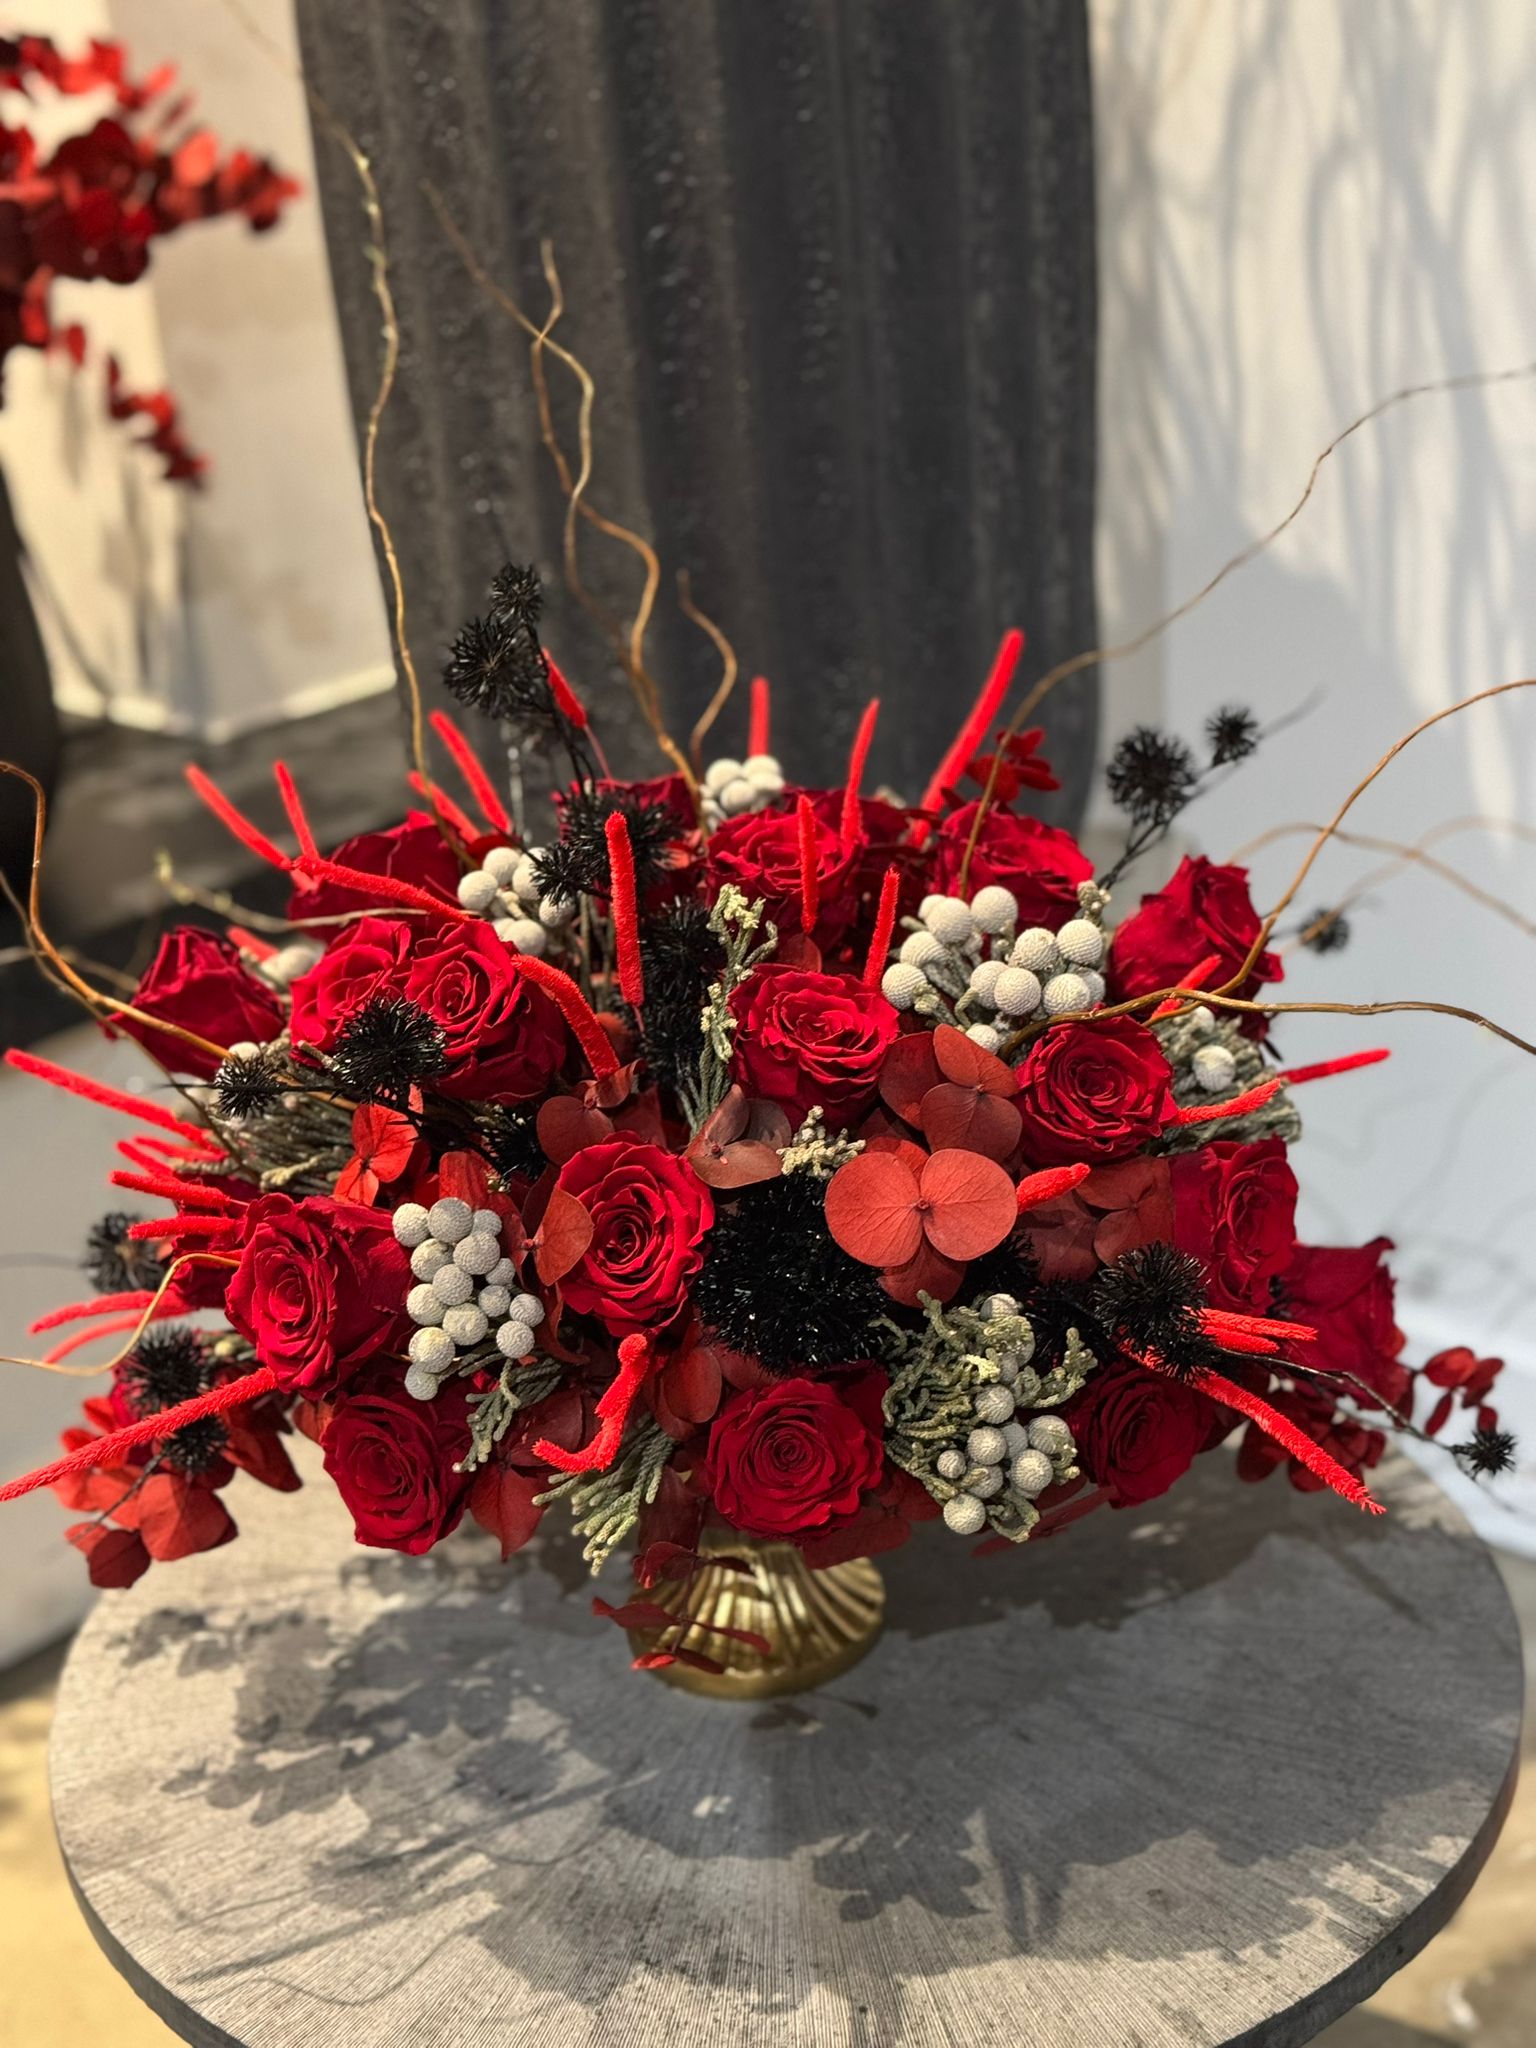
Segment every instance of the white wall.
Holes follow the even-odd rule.
[[[381,602],[364,522],[302,92],[296,77],[249,38],[232,8],[202,0],[50,0],[46,28],[67,49],[98,33],[122,37],[140,71],[173,56],[204,117],[224,141],[271,154],[307,186],[275,232],[257,237],[235,220],[195,226],[156,245],[148,277],[132,288],[64,283],[57,290],[58,318],[85,322],[98,359],[82,376],[21,350],[9,358],[0,451],[38,573],[37,600],[61,701],[69,710],[211,738],[390,687],[392,674]],[[199,495],[157,483],[156,464],[103,416],[100,358],[115,347],[135,388],[169,386],[182,403],[185,432],[214,462],[208,489]],[[252,12],[291,54],[294,48],[288,0],[254,0]],[[43,99],[35,125],[71,128],[95,112],[92,102],[67,102],[56,116]]]
[[[1093,0],[1101,211],[1104,631],[1111,641],[1182,599],[1289,507],[1334,430],[1404,383],[1536,358],[1536,10],[1495,0],[1407,0],[1365,7],[1324,0]],[[1314,499],[1289,535],[1147,653],[1107,672],[1112,726],[1157,713],[1192,737],[1211,708],[1237,698],[1274,717],[1323,689],[1321,705],[1190,817],[1191,836],[1219,858],[1275,823],[1326,818],[1391,741],[1430,711],[1498,681],[1536,673],[1536,380],[1499,390],[1419,400],[1354,438],[1324,471]],[[1528,1477],[1505,1492],[1527,1519],[1488,1509],[1487,1533],[1536,1545],[1536,1259],[1531,1250],[1536,1061],[1447,1018],[1297,1017],[1279,1032],[1289,1060],[1390,1041],[1390,1063],[1306,1094],[1306,1226],[1320,1241],[1359,1242],[1381,1230],[1399,1238],[1400,1310],[1417,1355],[1455,1340],[1514,1359],[1504,1404],[1525,1425]],[[1329,1000],[1427,997],[1466,1004],[1536,1039],[1536,940],[1423,874],[1387,884],[1358,910],[1351,949],[1332,958],[1293,957],[1284,995]],[[1420,739],[1352,814],[1359,831],[1411,841],[1437,822],[1475,813],[1536,825],[1536,689],[1476,710]],[[1492,827],[1448,840],[1435,851],[1536,920],[1536,847]],[[1382,857],[1342,848],[1328,852],[1302,897],[1321,904]],[[1254,859],[1257,900],[1273,901],[1306,847],[1298,836]]]

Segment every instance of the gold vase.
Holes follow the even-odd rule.
[[[726,1668],[716,1673],[676,1662],[654,1672],[663,1682],[688,1692],[716,1698],[751,1700],[803,1691],[825,1683],[851,1668],[875,1642],[883,1623],[884,1589],[879,1570],[864,1558],[813,1571],[793,1544],[759,1541],[728,1532],[705,1535],[698,1547],[705,1557],[738,1559],[751,1567],[746,1573],[723,1563],[706,1563],[690,1580],[661,1582],[643,1597],[679,1618],[669,1627],[629,1632],[636,1653],[681,1649],[698,1650]],[[701,1622],[748,1631],[767,1639],[768,1652],[710,1632]]]

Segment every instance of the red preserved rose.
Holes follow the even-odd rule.
[[[312,1397],[329,1393],[366,1363],[403,1341],[408,1329],[404,1304],[411,1282],[408,1256],[396,1241],[385,1213],[317,1196],[297,1201],[277,1192],[257,1199],[247,1211],[245,1243],[225,1300],[228,1318],[253,1346],[259,1363],[275,1370],[282,1388]]]
[[[237,948],[229,939],[196,926],[181,926],[165,934],[134,995],[134,1006],[223,1047],[243,1041],[267,1042],[281,1033],[285,1019],[275,993],[246,971]],[[115,1024],[168,1070],[207,1080],[217,1071],[219,1057],[124,1016]]]
[[[870,1371],[835,1384],[796,1377],[745,1390],[734,1397],[715,1420],[697,1476],[730,1526],[757,1537],[795,1540],[849,1524],[859,1515],[864,1492],[880,1485],[884,1468],[882,1403],[884,1376]]]
[[[1018,901],[1021,926],[1042,925],[1055,929],[1078,914],[1078,886],[1093,877],[1093,864],[1069,833],[1031,817],[1020,817],[994,806],[987,814],[970,861],[966,887],[969,895],[987,886],[1000,885],[1010,890]],[[973,801],[952,812],[944,821],[935,837],[935,888],[955,892],[979,805]]]
[[[1315,1327],[1317,1339],[1305,1347],[1305,1364],[1347,1374],[1364,1383],[1366,1392],[1350,1387],[1349,1397],[1402,1409],[1410,1399],[1412,1379],[1400,1356],[1407,1339],[1395,1323],[1395,1288],[1383,1255],[1392,1248],[1392,1240],[1380,1236],[1363,1247],[1299,1247],[1284,1279],[1284,1315]]]
[[[1021,1090],[1016,1101],[1023,1120],[1025,1158],[1034,1166],[1118,1160],[1138,1151],[1160,1132],[1174,1112],[1170,1070],[1155,1034],[1134,1020],[1125,1016],[1083,1021],[1046,1030],[1017,1072]]]
[[[801,930],[801,876],[799,822],[794,811],[770,811],[728,818],[713,832],[707,846],[710,893],[731,882],[750,899],[764,899],[766,916],[785,934]],[[814,816],[819,909],[812,937],[824,949],[838,942],[851,924],[856,906],[851,885],[861,842],[844,843],[835,827]]]
[[[1272,1285],[1290,1265],[1296,1250],[1295,1216],[1298,1188],[1282,1139],[1273,1137],[1249,1144],[1218,1140],[1171,1161],[1174,1208],[1174,1243],[1203,1262],[1212,1304],[1222,1308],[1263,1313],[1272,1305]]]
[[[1110,1364],[1093,1372],[1084,1388],[1060,1411],[1074,1434],[1080,1466],[1118,1508],[1140,1504],[1162,1495],[1188,1470],[1195,1456],[1222,1438],[1231,1419],[1212,1399],[1188,1386],[1142,1368]]]
[[[373,1375],[351,1385],[329,1413],[320,1440],[326,1469],[353,1518],[358,1543],[420,1555],[453,1530],[462,1516],[473,1481],[455,1468],[470,1446],[466,1392],[460,1387],[445,1389],[429,1402],[413,1400],[394,1376]]]
[[[702,1264],[701,1242],[715,1215],[712,1198],[685,1161],[655,1145],[617,1134],[613,1139],[586,1147],[561,1168],[557,1189],[584,1207],[593,1222],[590,1241],[562,1282],[566,1303],[575,1313],[594,1315],[614,1337],[660,1329],[686,1306],[688,1286]]]
[[[731,999],[737,1025],[732,1069],[748,1096],[779,1104],[797,1125],[815,1104],[824,1109],[829,1130],[853,1124],[874,1102],[885,1057],[898,1032],[898,1015],[884,997],[849,975],[821,973],[770,963],[757,969]]]
[[[1109,990],[1116,1001],[1179,984],[1201,961],[1214,956],[1218,967],[1205,977],[1205,986],[1218,987],[1231,978],[1242,965],[1262,925],[1249,895],[1247,869],[1186,856],[1167,886],[1142,898],[1140,909],[1115,931],[1109,958]],[[1262,985],[1283,980],[1283,965],[1277,953],[1261,952],[1253,971],[1233,993],[1251,999]],[[1267,1027],[1264,1018],[1250,1016],[1242,1028],[1251,1035],[1261,1035]]]

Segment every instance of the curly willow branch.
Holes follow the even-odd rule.
[[[168,1265],[165,1275],[149,1303],[144,1307],[137,1325],[112,1358],[95,1365],[71,1366],[47,1360],[0,1353],[0,1363],[18,1365],[67,1377],[80,1378],[94,1377],[113,1370],[130,1356],[154,1318],[159,1305],[180,1271],[191,1264],[215,1264],[234,1268],[240,1261],[226,1254],[195,1251],[179,1255]]]
[[[1363,896],[1415,865],[1438,877],[1480,906],[1503,918],[1527,937],[1536,938],[1536,923],[1520,914],[1514,907],[1455,867],[1428,852],[1428,845],[1444,832],[1426,834],[1413,844],[1340,829],[1331,834],[1337,843],[1358,849],[1390,854],[1396,857],[1352,882],[1336,902],[1311,921],[1298,936],[1300,944],[1308,942]],[[1235,861],[1282,838],[1301,833],[1322,833],[1323,826],[1297,820],[1264,833],[1233,857]]]
[[[1338,431],[1314,459],[1299,497],[1279,521],[1234,554],[1193,594],[1123,642],[1084,651],[1050,668],[1033,687],[1005,729],[1010,735],[1020,730],[1047,696],[1062,682],[1090,667],[1126,658],[1140,651],[1194,611],[1229,578],[1277,542],[1300,515],[1312,497],[1322,469],[1343,444],[1368,425],[1401,406],[1419,398],[1511,384],[1536,377],[1536,360],[1491,371],[1468,372],[1405,386],[1380,399]],[[993,803],[1004,752],[997,750],[968,839],[958,885],[963,894],[980,831]]]
[[[678,600],[682,612],[707,635],[721,656],[723,671],[721,680],[690,734],[689,751],[695,774],[702,776],[704,766],[702,752],[704,740],[731,696],[739,675],[739,663],[734,647],[722,630],[693,600],[689,573],[683,569],[678,575]]]

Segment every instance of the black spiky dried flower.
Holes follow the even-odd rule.
[[[357,1101],[404,1105],[413,1087],[421,1086],[442,1074],[448,1065],[444,1032],[434,1019],[418,1005],[400,995],[374,995],[345,1024],[325,1061],[329,1077],[342,1092]]]
[[[563,746],[579,778],[592,772],[590,752],[585,735],[561,709],[538,633],[543,594],[533,567],[507,564],[493,581],[486,614],[469,619],[456,636],[443,672],[444,687],[463,705],[505,725],[514,742],[534,746],[553,739]]]
[[[1246,760],[1256,751],[1262,735],[1257,718],[1246,706],[1229,705],[1220,708],[1206,720],[1205,731],[1213,767],[1220,767]]]
[[[675,1090],[696,1076],[703,1042],[700,1021],[709,989],[725,964],[720,938],[710,929],[710,908],[705,904],[685,899],[665,906],[645,921],[640,937],[645,992],[644,1016],[629,1013],[628,1020],[640,1031],[647,1069],[653,1081]]]
[[[1311,912],[1302,922],[1302,942],[1310,950],[1320,955],[1342,951],[1349,943],[1351,936],[1351,923],[1341,911],[1322,907]]]
[[[137,1417],[145,1417],[165,1412],[207,1391],[219,1378],[219,1366],[204,1335],[189,1325],[168,1325],[146,1331],[115,1372],[116,1385]],[[205,1416],[176,1430],[159,1442],[158,1455],[163,1464],[190,1476],[206,1471],[222,1455],[228,1443],[227,1426],[219,1416]]]
[[[615,811],[624,815],[634,862],[637,889],[642,897],[665,869],[670,847],[684,830],[664,804],[640,801],[626,791],[578,785],[559,796],[560,837],[533,865],[542,895],[562,899],[584,894],[607,895],[611,887],[606,821]]]
[[[129,1227],[142,1218],[133,1212],[109,1211],[88,1230],[82,1266],[99,1293],[110,1294],[155,1290],[164,1276],[163,1267],[151,1243],[129,1237]]]
[[[1514,1469],[1517,1441],[1513,1433],[1499,1428],[1479,1427],[1467,1442],[1453,1447],[1453,1454],[1471,1475],[1495,1477],[1505,1475]]]
[[[1123,1349],[1138,1356],[1150,1357],[1180,1377],[1214,1363],[1220,1353],[1201,1328],[1201,1313],[1208,1303],[1200,1261],[1161,1241],[1124,1252],[1097,1277],[1091,1302],[1097,1319]]]
[[[280,1057],[269,1048],[263,1048],[253,1055],[226,1054],[216,1071],[213,1084],[217,1092],[217,1110],[220,1117],[235,1122],[259,1121],[275,1110],[289,1084]]]
[[[705,1243],[703,1265],[694,1286],[694,1298],[705,1325],[731,1346],[776,1371],[835,1365],[872,1357],[873,1325],[891,1306],[872,1269],[853,1260],[832,1239],[824,1217],[825,1184],[808,1174],[797,1173],[743,1189],[735,1201],[721,1208]]]
[[[537,1135],[535,1106],[529,1105],[493,1104],[477,1110],[476,1124],[486,1154],[498,1174],[504,1178],[537,1179],[548,1163]]]
[[[1151,726],[1137,726],[1119,742],[1105,770],[1106,783],[1112,802],[1139,827],[1164,827],[1188,802],[1198,789],[1200,777],[1193,755],[1184,742]]]

